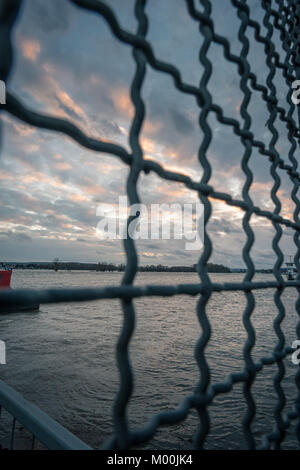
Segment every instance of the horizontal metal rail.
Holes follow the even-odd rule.
[[[93,450],[86,444],[69,431],[58,423],[36,406],[28,401],[18,392],[0,380],[0,407],[4,409],[13,416],[13,425],[11,437],[11,449],[13,445],[16,421],[20,423],[36,437],[43,444],[50,450]]]
[[[160,285],[136,286],[129,285],[105,287],[101,288],[70,288],[34,289],[16,289],[0,292],[0,304],[3,310],[6,305],[8,308],[26,303],[38,303],[42,304],[68,302],[82,302],[105,299],[126,299],[142,297],[160,296],[167,297],[178,295],[195,295],[202,294],[209,291],[213,292],[234,291],[246,292],[247,291],[267,289],[271,288],[276,289],[283,289],[289,287],[296,287],[300,288],[300,281],[290,281],[284,282],[270,281],[264,282],[244,282],[212,283],[208,285],[202,283],[194,284]]]

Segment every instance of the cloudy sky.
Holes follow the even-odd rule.
[[[115,156],[89,151],[62,135],[33,128],[2,112],[4,138],[0,156],[1,214],[0,241],[1,259],[8,261],[47,261],[57,257],[64,261],[109,261],[120,263],[125,261],[122,240],[100,240],[97,236],[97,206],[104,203],[117,204],[119,196],[125,196],[128,167]],[[134,111],[130,96],[130,86],[136,70],[131,48],[117,40],[101,17],[78,8],[66,0],[25,0],[14,31],[15,61],[8,88],[27,106],[38,111],[68,119],[92,137],[118,143],[130,151],[128,137]],[[198,159],[198,152],[203,136],[198,120],[200,110],[194,98],[175,89],[171,77],[153,70],[149,65],[141,93],[147,110],[140,140],[145,158],[154,159],[167,168],[185,173],[200,182],[202,169]],[[188,15],[185,0],[148,0],[146,10],[149,20],[148,39],[152,44],[156,57],[176,65],[180,70],[184,81],[197,86],[203,74],[199,53],[203,40],[197,23]],[[208,119],[214,137],[206,155],[213,169],[210,185],[239,199],[246,179],[239,165],[245,149],[230,127],[221,125],[212,114]],[[213,212],[207,229],[214,246],[211,261],[234,267],[244,267],[241,252],[246,240],[242,227],[243,212],[211,198]],[[207,53],[214,70],[208,86],[215,102],[222,106],[225,114],[243,122],[239,112],[243,97],[237,67],[224,59],[222,47],[212,44]],[[144,240],[137,243],[141,264],[189,265],[197,262],[200,252],[189,252],[184,249],[184,241]],[[138,188],[141,201],[147,203],[197,203],[198,195],[178,183],[168,182],[151,173],[140,177]],[[255,204],[270,211],[275,210],[270,195],[272,184],[269,159],[253,149],[250,165],[255,177],[250,193]],[[213,0],[214,30],[230,39],[233,54],[239,54],[243,45],[237,40],[240,23],[236,10],[229,0]],[[252,255],[258,267],[270,267],[276,262],[271,243],[275,231],[271,223],[263,218],[253,217],[252,224],[256,237]],[[272,137],[266,125],[268,113],[260,94],[254,91],[248,108],[252,118],[251,131],[268,146]],[[251,70],[257,74],[259,83],[265,83],[267,76],[264,48],[254,40],[253,29],[249,29],[247,36],[250,42],[249,59]],[[122,27],[135,34],[137,27],[133,0],[106,0],[113,8]],[[290,197],[292,186],[284,171],[278,170],[282,180],[278,194],[282,203],[281,215],[293,219],[294,205]],[[284,125],[276,119],[279,137],[276,147],[282,159],[288,160],[289,143]],[[285,100],[288,90],[280,70],[273,79],[280,104],[285,107]],[[280,245],[284,254],[294,254],[292,231],[285,229]],[[250,0],[251,17],[262,22],[263,12],[258,1]],[[284,56],[276,30],[273,39],[283,62]],[[268,32],[262,25],[262,35]]]

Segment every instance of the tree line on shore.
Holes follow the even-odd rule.
[[[81,270],[101,272],[122,272],[126,269],[124,264],[116,264],[104,262],[92,263],[62,262],[56,259],[52,262],[39,262],[17,263],[6,263],[15,269],[46,269],[58,271],[59,270]],[[138,267],[138,271],[143,272],[196,272],[197,268],[196,264],[189,266],[168,266],[160,264],[158,265],[146,265]],[[208,272],[217,273],[231,273],[230,268],[227,267],[221,264],[208,263],[207,268]]]

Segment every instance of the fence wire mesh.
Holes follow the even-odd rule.
[[[214,283],[209,276],[206,268],[213,249],[209,231],[205,229],[204,246],[197,267],[200,283],[165,286],[153,285],[138,287],[133,285],[138,268],[138,256],[134,241],[129,237],[124,243],[127,262],[121,286],[93,289],[18,290],[0,293],[1,302],[8,304],[30,299],[41,303],[120,298],[123,311],[123,327],[116,346],[117,359],[120,376],[120,387],[113,407],[114,436],[104,445],[105,449],[127,449],[150,441],[161,425],[173,425],[184,421],[193,408],[199,414],[199,427],[194,437],[194,448],[203,449],[210,429],[209,407],[218,395],[230,392],[236,383],[243,383],[243,392],[247,408],[243,421],[244,436],[249,449],[258,448],[252,430],[256,409],[252,388],[257,373],[269,364],[276,364],[278,369],[274,379],[277,402],[274,411],[274,430],[264,436],[260,449],[280,448],[292,420],[296,420],[296,434],[300,444],[300,370],[296,372],[295,383],[298,394],[292,411],[285,412],[285,396],[281,386],[285,373],[284,359],[293,351],[286,346],[281,324],[285,317],[285,309],[281,298],[285,287],[294,287],[299,295],[294,309],[300,314],[300,271],[299,218],[300,206],[299,191],[300,179],[297,156],[300,135],[297,108],[292,100],[292,82],[300,76],[300,6],[296,0],[261,0],[260,5],[263,12],[262,24],[252,18],[246,0],[231,0],[231,4],[240,21],[238,39],[242,46],[240,55],[233,54],[229,40],[215,31],[211,1],[183,0],[192,21],[198,23],[202,39],[199,57],[203,73],[198,87],[185,82],[177,67],[158,58],[147,39],[148,21],[146,10],[146,0],[136,0],[134,13],[139,24],[135,35],[120,26],[115,13],[108,3],[97,0],[64,0],[103,17],[113,34],[125,45],[131,45],[136,67],[131,87],[131,97],[135,111],[130,130],[130,152],[118,144],[91,138],[68,120],[38,113],[22,104],[18,98],[8,91],[6,103],[2,110],[30,125],[64,134],[85,148],[117,157],[130,167],[126,190],[131,205],[141,202],[137,191],[137,181],[142,172],[152,172],[165,180],[182,183],[190,190],[196,191],[205,208],[205,228],[211,217],[211,199],[219,200],[244,212],[243,227],[246,239],[242,254],[247,269],[243,282]],[[128,404],[132,394],[134,377],[129,355],[129,346],[135,327],[135,298],[146,296],[174,296],[181,294],[199,296],[196,311],[201,329],[201,335],[195,347],[195,356],[199,369],[199,381],[193,393],[185,398],[175,410],[156,414],[142,429],[134,430],[129,427]],[[148,66],[170,76],[178,90],[195,98],[199,107],[199,125],[204,135],[197,156],[203,171],[202,180],[198,182],[182,173],[166,169],[156,161],[145,159],[139,140],[146,111],[141,92]],[[244,291],[246,299],[243,321],[247,336],[243,351],[244,370],[231,374],[221,383],[211,383],[209,365],[206,358],[206,350],[211,334],[211,326],[206,309],[213,291]],[[240,159],[241,169],[244,175],[242,198],[238,199],[218,191],[209,184],[213,170],[208,155],[208,150],[213,138],[209,117],[213,114],[219,123],[230,128],[240,139],[244,152]],[[214,67],[209,58],[208,51],[213,42],[221,47],[226,60],[235,64],[243,99],[240,108],[240,121],[225,115],[221,106],[217,104],[209,90],[209,83]],[[254,289],[275,289],[274,301],[277,311],[274,328],[278,340],[271,355],[254,362],[251,352],[255,344],[255,330],[250,319],[255,308]],[[273,281],[254,282],[255,266],[250,252],[256,238],[250,222],[253,214],[271,221],[275,231],[272,245],[276,258]],[[14,52],[11,34],[22,0],[1,0],[0,5],[0,78],[8,84]],[[273,184],[271,192],[274,210],[269,212],[255,205],[250,195],[254,175],[249,164],[254,147],[269,161]],[[251,130],[252,120],[248,106],[254,93],[259,95],[265,103],[268,114],[267,126],[271,136],[269,144],[257,139]],[[296,253],[294,259],[298,274],[296,281],[284,281],[281,271],[284,258],[279,246],[284,226],[293,230]],[[254,32],[255,40],[264,47],[267,76],[265,83],[260,83],[250,66],[248,33],[251,28]],[[282,217],[279,190],[281,182],[280,172],[285,172],[290,181],[291,198],[295,206],[292,220]],[[285,124],[289,146],[287,158],[280,156],[276,147],[279,136],[277,128],[278,120]],[[280,106],[274,79],[275,73],[281,73],[286,83],[286,107]],[[279,32],[286,60],[281,61],[273,39],[275,30]],[[300,320],[296,328],[297,337],[300,338]]]

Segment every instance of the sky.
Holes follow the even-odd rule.
[[[125,196],[129,168],[115,156],[90,151],[80,146],[64,135],[34,128],[3,112],[1,118],[3,125],[3,141],[0,156],[0,261],[50,261],[57,257],[63,261],[124,263],[126,259],[122,240],[102,240],[97,235],[97,207],[101,204],[118,204],[119,196]],[[134,109],[130,96],[130,87],[136,70],[131,48],[116,39],[101,16],[77,8],[67,0],[25,0],[13,33],[15,60],[8,87],[24,104],[34,110],[67,119],[77,125],[90,137],[120,144],[130,152],[129,135]],[[200,109],[194,97],[181,93],[176,89],[170,76],[154,70],[148,65],[141,94],[146,108],[146,114],[140,138],[144,158],[155,160],[165,168],[181,172],[200,182],[203,172],[197,154],[204,135],[199,124]],[[157,57],[178,67],[185,82],[198,86],[203,73],[199,53],[203,40],[198,24],[188,14],[185,0],[148,0],[146,8],[149,24],[147,37]],[[240,165],[245,148],[230,127],[222,125],[210,113],[208,121],[213,137],[206,156],[213,169],[209,184],[218,190],[241,200],[245,177]],[[244,267],[242,252],[246,239],[242,226],[244,212],[211,198],[212,214],[206,229],[214,245],[210,261],[233,267]],[[240,108],[243,97],[236,65],[224,59],[222,46],[211,44],[207,56],[214,68],[208,87],[215,103],[223,107],[225,114],[238,120],[243,127]],[[190,265],[198,262],[201,251],[184,250],[184,240],[137,240],[140,264]],[[198,194],[177,183],[166,181],[152,173],[140,175],[137,187],[141,202],[148,204],[198,203]],[[250,195],[255,204],[271,212],[275,209],[269,193],[273,185],[268,158],[253,149],[249,165],[254,177]],[[230,41],[232,53],[240,54],[242,44],[237,37],[241,23],[236,9],[229,0],[213,0],[212,11],[216,32],[225,36]],[[275,230],[270,221],[253,215],[250,223],[256,235],[251,254],[257,268],[271,268],[277,260],[271,245]],[[272,136],[265,124],[269,116],[260,94],[253,91],[248,110],[252,117],[251,132],[268,146]],[[254,40],[253,29],[247,29],[250,69],[257,74],[258,82],[265,84],[268,73],[263,45]],[[123,28],[133,33],[137,30],[133,0],[106,0]],[[281,180],[278,196],[282,202],[281,216],[293,220],[294,204],[290,197],[292,185],[285,171],[278,170]],[[289,143],[285,126],[277,119],[275,124],[280,136],[275,147],[281,158],[288,162]],[[279,102],[284,108],[288,89],[279,69],[273,79]],[[284,228],[280,246],[285,256],[295,253],[292,230]],[[249,0],[251,17],[262,23],[263,12],[258,1]],[[275,30],[273,39],[282,61],[285,57]],[[266,28],[262,25],[262,35],[268,34]]]

